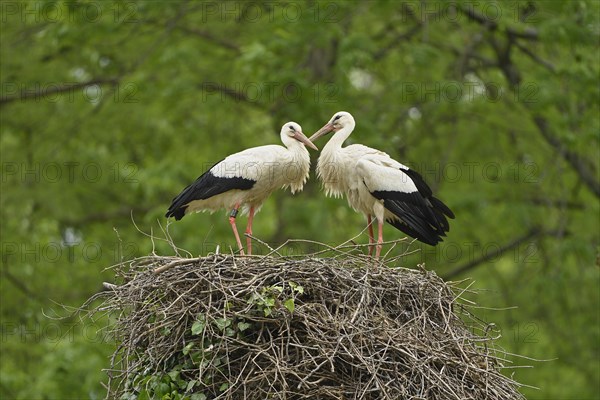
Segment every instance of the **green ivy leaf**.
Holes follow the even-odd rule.
[[[193,342],[191,342],[187,344],[182,350],[183,355],[187,355],[190,351],[192,347],[193,347],[195,343]]]
[[[191,332],[193,335],[197,335],[201,334],[204,330],[205,326],[205,322],[203,317],[202,319],[199,319],[194,322],[191,328]]]
[[[218,329],[220,330],[224,330],[232,324],[232,320],[231,319],[221,318],[217,318],[214,322]]]
[[[158,396],[162,396],[168,394],[170,391],[170,386],[169,384],[165,382],[161,382],[158,386],[155,394]]]
[[[304,292],[304,288],[296,283],[292,281],[291,281],[288,283],[290,287],[291,287],[293,291],[299,293],[299,294],[303,294]]]
[[[180,373],[180,371],[171,371],[166,374],[171,378],[172,381],[177,381],[179,377]]]
[[[251,325],[250,323],[244,322],[238,322],[237,326],[239,331],[242,332],[249,328]]]
[[[284,288],[278,285],[273,285],[275,286],[270,287],[274,290],[280,293],[282,293],[284,289]]]
[[[266,298],[264,301],[264,305],[267,307],[273,307],[275,304],[275,299],[273,298]]]
[[[161,334],[164,336],[166,336],[171,333],[171,328],[167,327],[163,327],[161,330]]]
[[[295,308],[295,303],[293,298],[287,299],[284,303],[285,308],[292,314]]]
[[[143,391],[142,389],[137,397],[137,400],[150,400],[149,392],[147,390],[143,389]],[[128,400],[134,398],[136,398],[135,394],[132,393],[131,396],[133,397],[129,397],[126,399],[122,397],[121,400]]]
[[[191,391],[196,384],[197,382],[197,380],[192,380],[190,381],[189,381],[186,388],[186,392],[187,392]]]

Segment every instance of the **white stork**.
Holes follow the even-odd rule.
[[[341,147],[344,142],[354,130],[355,120],[349,112],[338,112],[318,131],[310,137],[311,142],[331,132],[336,132],[322,150],[317,165],[317,173],[328,196],[341,197],[345,194],[351,207],[367,216],[369,232],[369,254],[372,255],[374,240],[372,221],[373,215],[378,221],[378,236],[375,258],[379,258],[383,240],[383,225],[385,221],[410,236],[430,245],[436,245],[449,230],[449,226],[446,216],[454,219],[454,214],[443,202],[432,196],[432,191],[419,174],[393,159],[383,152],[363,145],[357,144]]]
[[[217,163],[174,198],[165,216],[179,220],[189,213],[203,211],[214,211],[225,208],[231,211],[229,219],[240,253],[244,254],[235,221],[240,206],[243,213],[248,213],[247,234],[251,236],[253,218],[270,194],[277,189],[289,187],[292,193],[301,191],[309,175],[310,165],[309,153],[305,146],[319,150],[303,133],[300,125],[294,122],[288,122],[281,129],[280,136],[285,147],[278,145],[268,145],[251,148],[231,155]],[[252,254],[251,239],[247,237],[247,253]]]

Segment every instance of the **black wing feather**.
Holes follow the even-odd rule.
[[[384,200],[384,206],[390,211],[396,215],[401,215],[401,220],[387,220],[390,224],[408,235],[428,244],[433,245],[437,244],[441,239],[436,230],[431,227],[426,221],[415,214],[414,206],[410,206],[407,204],[394,201]]]
[[[388,220],[387,222],[394,227],[409,236],[415,238],[420,241],[429,245],[434,246],[438,244],[442,240],[439,236],[433,235],[430,233],[424,235],[421,233],[415,230],[408,225],[399,220]]]
[[[431,189],[427,184],[419,173],[413,170],[406,168],[399,168],[402,172],[409,176],[417,188],[417,189],[425,199],[431,197],[433,193]]]
[[[415,184],[417,191],[409,193],[394,191],[375,191],[370,193],[376,198],[382,200],[384,207],[398,218],[386,221],[404,233],[420,241],[430,245],[437,245],[450,229],[447,218],[455,218],[454,214],[442,201],[432,196],[432,191],[420,174],[410,169],[400,168]]]
[[[437,210],[453,220],[455,217],[454,213],[440,200],[434,197],[431,188],[427,184],[419,173],[413,170],[409,169],[400,168],[400,170],[410,177],[421,195],[430,202],[433,209]]]
[[[456,218],[455,217],[454,213],[450,210],[451,209],[440,200],[432,196],[429,199],[434,209],[442,213],[448,217],[452,219]]]
[[[412,237],[430,245],[434,245],[441,241],[445,233],[444,227],[448,225],[443,215],[437,213],[429,207],[427,202],[419,192],[406,193],[402,192],[386,191],[375,191],[371,194],[378,199],[383,200],[383,204],[385,208],[399,218],[399,220],[387,221],[393,226]]]
[[[194,182],[183,189],[181,193],[174,198],[165,216],[167,217],[175,217],[176,221],[182,219],[190,202],[197,200],[203,200],[234,189],[245,190],[251,189],[256,182],[254,180],[238,177],[225,178],[221,177],[217,177],[211,173],[212,167],[202,175]]]

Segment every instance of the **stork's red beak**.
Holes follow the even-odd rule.
[[[310,137],[309,140],[312,142],[321,137],[333,131],[334,129],[333,124],[332,124],[328,122],[328,123]]]
[[[318,149],[302,132],[298,131],[296,131],[293,136],[294,138],[309,147],[317,151],[318,151]]]

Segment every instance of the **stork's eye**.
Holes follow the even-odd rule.
[[[341,115],[338,115],[334,118],[334,122],[335,121],[341,118]]]
[[[295,131],[295,129],[291,124],[289,127],[290,130]]]

